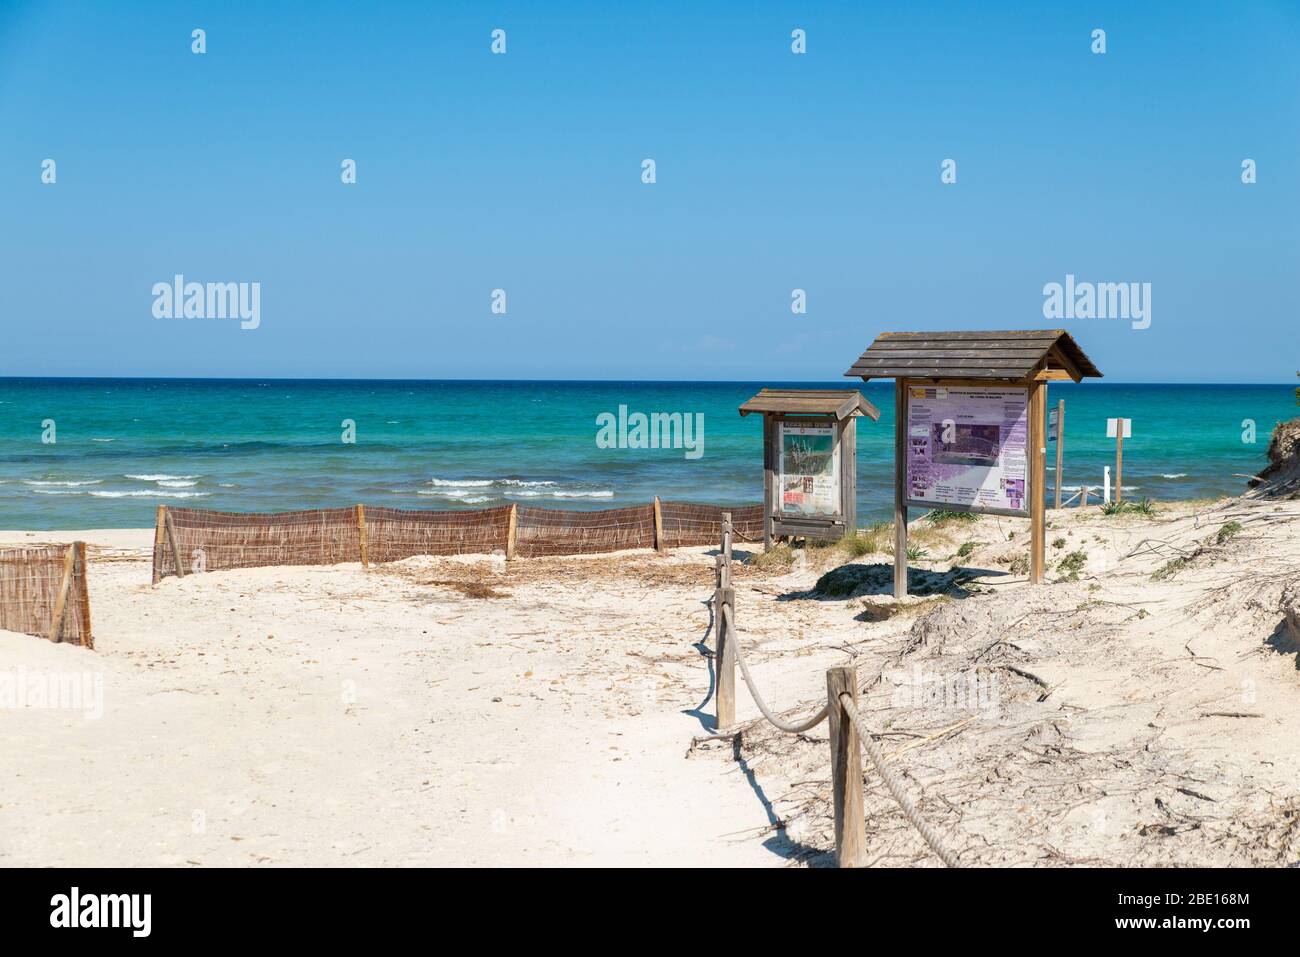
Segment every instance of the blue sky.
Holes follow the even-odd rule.
[[[1096,318],[1063,322],[1111,380],[1289,382],[1300,365],[1294,292],[1300,255],[1300,3],[815,3],[68,3],[3,0],[0,14],[0,251],[4,261],[0,375],[143,375],[465,378],[836,379],[881,330],[1044,327],[1042,286],[1065,280],[1152,283],[1151,328]],[[179,272],[189,280],[261,282],[261,326],[153,318],[151,286]],[[507,315],[490,313],[492,289],[507,290]],[[807,315],[790,313],[792,289],[807,290]],[[492,29],[507,30],[507,54],[489,52]],[[1241,184],[1242,159],[1258,162],[1258,184]],[[957,184],[940,183],[940,162],[957,160]],[[344,158],[357,160],[358,183],[339,182]],[[790,52],[792,29],[807,30],[807,54]],[[191,53],[191,30],[207,30],[207,53]],[[1107,53],[1090,52],[1092,29],[1106,29]],[[43,159],[57,161],[57,183],[41,184]],[[657,183],[641,183],[642,159],[656,160]]]

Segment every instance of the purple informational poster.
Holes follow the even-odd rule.
[[[906,468],[906,497],[909,504],[925,507],[959,506],[974,510],[1028,515],[1028,389],[1021,387],[997,387],[908,386],[908,450]]]

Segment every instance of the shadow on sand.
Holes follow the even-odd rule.
[[[778,601],[807,600],[831,601],[870,596],[891,596],[893,592],[894,569],[892,564],[877,563],[871,564],[851,563],[829,571],[820,577],[811,590],[793,591],[778,596]],[[976,593],[977,589],[968,587],[980,579],[1007,576],[1007,572],[994,569],[959,567],[944,572],[908,567],[908,595],[914,597],[921,597],[942,595],[952,598],[965,598]]]
[[[731,738],[733,757],[751,789],[760,802],[773,833],[763,841],[764,848],[783,859],[792,860],[797,859],[815,867],[831,867],[835,864],[833,854],[799,842],[789,837],[784,823],[775,812],[772,804],[742,752],[742,732],[738,731]],[[705,697],[696,707],[682,712],[700,722],[701,728],[710,735],[717,734],[716,715],[707,714],[703,710],[716,695],[715,655],[707,643],[715,627],[716,618],[711,597],[703,602],[710,611],[710,618],[704,634],[693,646],[706,661],[709,685]]]
[[[1285,618],[1278,625],[1270,636],[1264,643],[1275,652],[1285,656],[1293,656],[1296,670],[1300,671],[1300,644],[1292,633]]]

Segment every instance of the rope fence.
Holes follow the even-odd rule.
[[[93,649],[89,596],[86,581],[86,551],[84,542],[75,542],[69,545],[0,550],[0,629],[46,638],[56,643],[65,642]]]
[[[1059,507],[1065,507],[1076,501],[1079,501],[1079,507],[1084,507],[1088,504],[1088,500],[1092,490],[1090,486],[1085,485],[1078,490],[1063,501]]]
[[[352,507],[273,513],[243,513],[157,506],[153,555],[153,582],[201,571],[280,565],[324,565],[359,561],[365,566],[422,555],[490,554],[503,551],[507,558],[601,553],[625,549],[654,548],[662,552],[671,547],[711,544],[721,534],[724,506],[662,501],[657,498],[647,505],[591,511],[559,510],[517,505],[465,510],[409,510],[361,505]],[[763,520],[761,504],[734,510],[742,528],[761,539]]]
[[[722,514],[721,545],[716,562],[716,587],[714,597],[716,640],[716,731],[735,725],[735,669],[738,665],[743,679],[764,720],[785,733],[801,734],[829,720],[837,866],[858,868],[866,862],[866,845],[861,754],[864,750],[907,819],[943,863],[951,868],[961,866],[955,854],[946,846],[932,826],[922,818],[915,805],[887,763],[857,707],[858,685],[854,667],[833,668],[827,671],[827,704],[806,720],[790,723],[774,714],[759,691],[743,655],[734,620],[734,587],[731,582],[732,538],[734,533],[729,513]]]
[[[942,841],[933,827],[921,817],[914,803],[886,764],[885,759],[857,708],[854,696],[840,691],[837,699],[850,721],[863,750],[868,754],[890,793],[907,818],[939,858],[949,867],[960,867],[956,856]]]

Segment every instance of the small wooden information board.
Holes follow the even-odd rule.
[[[877,421],[881,413],[856,390],[791,390],[763,389],[739,408],[741,416],[760,412],[764,418],[764,514],[765,548],[770,548],[777,536],[801,537],[824,540],[839,539],[856,531],[856,417],[865,416]]]

